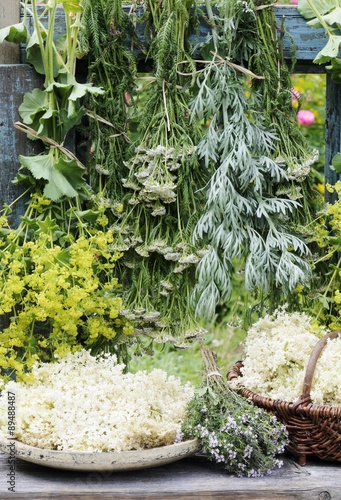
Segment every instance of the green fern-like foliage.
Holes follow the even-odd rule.
[[[136,37],[131,17],[123,10],[121,0],[84,0],[84,26],[82,32],[81,44],[88,54],[88,79],[106,91],[101,98],[91,99],[86,103],[92,114],[89,124],[91,150],[88,161],[92,173],[91,178],[92,185],[96,190],[104,193],[111,201],[113,208],[121,202],[122,193],[121,184],[115,179],[123,177],[123,163],[130,140],[128,136],[128,101],[135,88],[136,66],[135,56],[128,42],[132,43]]]

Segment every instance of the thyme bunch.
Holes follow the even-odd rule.
[[[197,316],[212,318],[219,303],[229,301],[231,294],[231,285],[237,262],[244,267],[245,286],[249,292],[275,295],[269,292],[280,289],[287,295],[299,284],[305,283],[310,275],[309,267],[302,258],[309,251],[303,240],[292,232],[292,216],[299,202],[277,193],[282,183],[288,184],[288,177],[283,165],[274,159],[277,144],[279,139],[264,110],[262,96],[245,85],[249,78],[264,78],[251,72],[247,66],[253,55],[261,50],[257,30],[257,21],[254,2],[228,1],[229,12],[225,2],[218,2],[218,15],[207,9],[214,27],[212,36],[201,50],[211,52],[212,56],[198,76],[198,92],[191,104],[192,119],[210,122],[207,131],[198,145],[198,154],[212,173],[206,195],[206,205],[195,229],[194,240],[197,244],[207,244],[209,250],[197,266],[197,280],[193,295]]]
[[[276,457],[283,452],[287,443],[287,433],[285,427],[275,417],[264,410],[255,406],[248,400],[234,392],[220,374],[215,353],[208,349],[202,348],[202,352],[205,366],[205,381],[188,406],[186,417],[182,425],[183,438],[200,438],[203,450],[207,455],[208,460],[222,464],[229,473],[238,476],[259,477],[269,473],[276,467],[281,467],[282,461]]]

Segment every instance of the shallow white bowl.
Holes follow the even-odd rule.
[[[68,452],[44,449],[30,446],[15,440],[15,454],[17,458],[40,465],[53,468],[72,470],[89,471],[106,471],[111,470],[124,471],[142,469],[160,466],[185,458],[200,450],[200,443],[198,439],[194,439],[162,447],[134,451],[114,452],[100,452],[96,453],[78,452]],[[9,442],[5,443],[0,443],[0,447],[3,452],[10,454],[13,449],[9,450]]]

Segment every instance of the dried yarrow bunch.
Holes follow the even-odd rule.
[[[181,346],[189,345],[190,341],[204,333],[201,323],[195,319],[190,297],[195,281],[195,269],[203,254],[200,245],[193,245],[193,231],[203,205],[204,188],[208,180],[208,171],[200,166],[195,149],[202,131],[199,125],[190,122],[189,100],[193,86],[192,74],[195,67],[189,42],[189,35],[196,21],[195,4],[192,0],[170,0],[160,5],[152,1],[145,2],[143,18],[149,55],[153,60],[153,72],[145,89],[144,103],[139,122],[139,137],[130,150],[125,163],[126,171],[124,176],[115,180],[124,187],[124,210],[120,219],[112,227],[115,234],[118,247],[124,254],[119,265],[125,290],[123,295],[128,317],[134,317],[138,324],[136,332],[160,342],[171,342]],[[112,196],[116,193],[113,185]]]
[[[264,410],[253,405],[251,401],[244,398],[232,390],[219,371],[214,353],[208,349],[202,349],[205,363],[205,383],[189,404],[186,418],[182,425],[182,437],[189,438],[199,438],[203,449],[209,460],[223,464],[225,469],[230,473],[237,476],[259,477],[269,473],[276,467],[281,467],[282,462],[277,456],[283,453],[288,441],[286,429],[275,417]]]

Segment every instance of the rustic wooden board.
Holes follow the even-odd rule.
[[[307,26],[306,21],[299,13],[294,5],[290,6],[279,6],[275,7],[276,20],[279,30],[282,25],[282,21],[284,21],[284,28],[286,35],[284,36],[283,45],[285,57],[290,60],[292,57],[292,49],[295,48],[295,55],[299,65],[307,65],[303,72],[308,73],[310,72],[315,73],[324,72],[324,67],[312,63],[313,59],[324,46],[327,40],[324,29],[312,28]]]
[[[298,65],[304,72],[308,72],[307,68],[314,73],[324,72],[323,66],[313,65],[312,61],[317,54],[322,48],[326,42],[325,33],[324,29],[309,28],[306,24],[306,20],[298,13],[297,8],[292,4],[287,6],[276,6],[274,9],[277,25],[279,32],[284,28],[285,35],[283,41],[285,59],[291,60],[294,48],[295,49]],[[57,12],[56,21],[56,37],[60,36],[64,33],[65,19],[63,11]],[[199,37],[193,34],[192,39],[198,41],[203,41],[206,37],[210,30],[208,25],[202,22],[200,28]],[[33,20],[29,15],[27,19],[28,30],[33,31]],[[143,11],[141,7],[137,7],[137,13],[140,17]],[[143,27],[137,31],[141,36],[141,41],[144,33]],[[129,12],[130,6],[128,5],[123,7]],[[25,55],[22,49],[22,57],[24,63]]]
[[[29,141],[24,133],[20,132],[14,128],[14,123],[19,120],[18,108],[22,102],[24,94],[36,87],[41,87],[42,82],[41,79],[30,66],[19,64],[17,65],[0,65],[0,153],[1,157],[0,176],[0,209],[4,203],[8,204],[15,200],[23,191],[22,187],[13,185],[12,181],[20,166],[18,159],[19,154],[26,155],[30,154],[37,150],[39,144],[35,142]],[[13,206],[13,214],[10,221],[14,223],[18,222],[19,215],[24,213],[24,198],[18,203]]]
[[[9,469],[6,455],[0,455],[0,500],[9,499],[15,500],[24,499],[37,500],[54,498],[62,500],[81,499],[85,500],[108,499],[160,499],[165,500],[236,499],[241,500],[256,499],[278,500],[282,499],[319,500],[341,500],[341,463],[310,462],[302,468],[289,458],[285,458],[283,469],[275,469],[271,475],[260,478],[238,478],[230,476],[221,466],[210,462],[202,455],[198,454],[191,458],[185,459],[165,466],[131,472],[95,472],[87,473],[55,470],[17,460],[15,467],[15,492],[8,490],[7,476]]]
[[[19,21],[20,9],[20,0],[0,0],[0,29],[8,26],[9,25],[15,24]],[[19,63],[20,54],[18,45],[13,43],[4,42],[4,43],[0,45],[0,64],[14,64]]]

